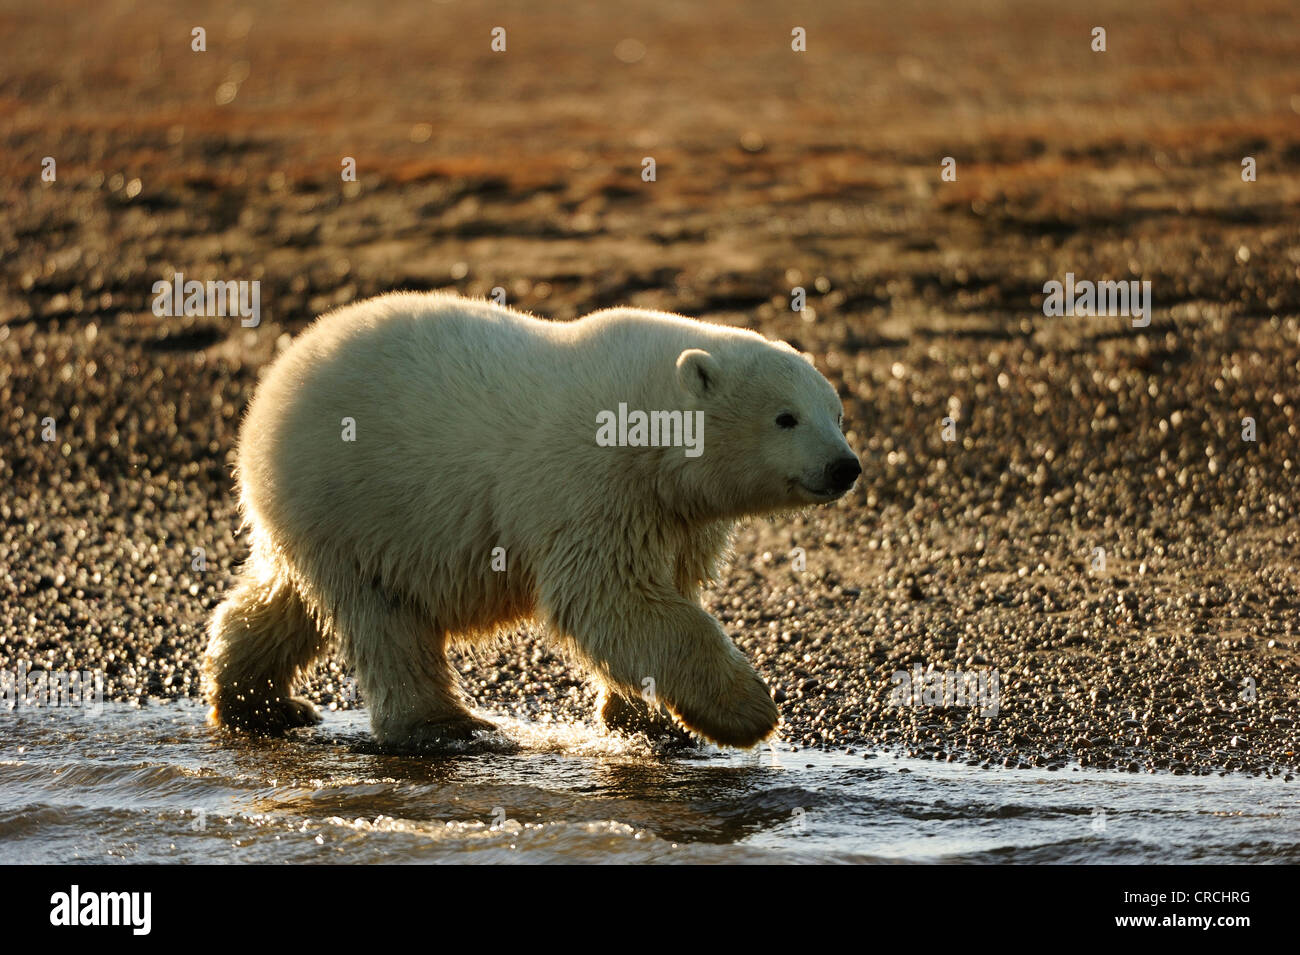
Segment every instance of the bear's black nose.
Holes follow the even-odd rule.
[[[861,465],[856,457],[846,457],[833,462],[827,469],[827,477],[829,485],[836,490],[846,490],[851,488],[862,471]]]

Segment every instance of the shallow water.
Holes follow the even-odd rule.
[[[1092,771],[989,770],[883,755],[797,751],[783,744],[757,752],[657,753],[643,743],[603,735],[587,726],[528,724],[496,718],[519,747],[513,752],[483,751],[426,758],[382,754],[370,744],[364,712],[330,713],[320,728],[275,741],[226,736],[205,725],[201,706],[181,703],[132,707],[107,705],[98,717],[59,709],[0,711],[0,862],[184,862],[397,863],[420,862],[1300,862],[1300,812],[1295,785],[1262,778],[1146,775]]]

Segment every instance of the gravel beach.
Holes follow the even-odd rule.
[[[705,601],[774,688],[790,742],[996,765],[1284,776],[1300,772],[1300,522],[1294,512],[1300,445],[1300,19],[1289,2],[1105,4],[1051,11],[1029,0],[934,9],[834,2],[795,12],[780,4],[640,5],[614,16],[600,3],[575,3],[566,18],[526,5],[398,4],[377,23],[348,3],[227,12],[188,2],[86,7],[58,2],[0,11],[7,67],[0,82],[0,484],[0,669],[104,670],[113,700],[196,697],[205,621],[245,554],[229,469],[241,414],[267,361],[322,310],[390,289],[505,290],[510,304],[560,322],[612,304],[659,308],[756,329],[810,352],[845,400],[845,427],[866,471],[851,495],[833,506],[742,526],[730,564]],[[591,719],[592,696],[579,671],[532,631],[458,658],[477,708],[535,720]],[[172,277],[261,281],[261,324],[245,329],[237,317],[156,317],[151,287]],[[1066,276],[1151,282],[1150,326],[1122,317],[1045,317],[1043,283]],[[896,674],[933,671],[997,671],[997,715],[958,706],[891,706]],[[356,706],[340,668],[321,667],[309,694],[328,706]],[[509,30],[505,54],[489,48],[498,21]],[[1107,52],[1089,49],[1094,25],[1108,28]],[[807,28],[807,53],[791,51],[792,27]],[[196,25],[206,25],[206,52],[190,50]],[[957,181],[940,179],[942,158],[956,159]],[[42,182],[43,158],[56,159],[56,181]],[[1242,181],[1243,157],[1257,162],[1257,180]],[[356,160],[356,182],[340,177],[345,156]],[[796,286],[808,296],[802,314],[789,307]]]

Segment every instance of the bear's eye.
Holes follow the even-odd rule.
[[[782,413],[777,417],[776,422],[779,427],[788,429],[796,427],[798,423],[797,419],[793,414],[787,413]]]

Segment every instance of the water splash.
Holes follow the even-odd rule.
[[[10,715],[0,722],[0,844],[8,862],[131,861],[166,862],[504,862],[1043,861],[1047,862],[1300,861],[1292,834],[1300,817],[1290,784],[1249,777],[1140,776],[1092,771],[987,770],[882,755],[801,751],[781,742],[747,752],[675,747],[605,733],[591,724],[537,723],[491,715],[501,730],[491,745],[435,755],[394,754],[373,745],[362,713],[333,713],[322,726],[273,740],[234,736],[206,726],[201,706],[185,703],[132,708],[108,706],[97,720],[70,719],[52,711]]]

